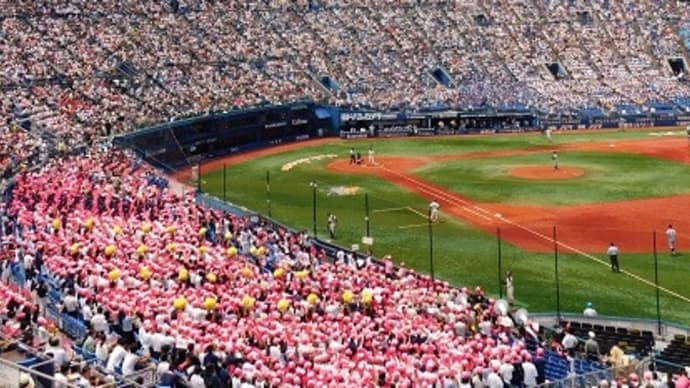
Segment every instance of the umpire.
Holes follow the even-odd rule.
[[[612,242],[609,247],[607,251],[607,254],[609,257],[611,265],[611,270],[614,272],[621,272],[619,267],[618,258],[619,248]]]

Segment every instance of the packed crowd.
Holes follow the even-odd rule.
[[[47,141],[73,146],[151,123],[228,109],[309,98],[343,105],[392,109],[416,109],[435,106],[527,106],[560,113],[578,107],[635,104],[690,95],[688,83],[672,75],[662,59],[686,54],[672,20],[690,12],[669,2],[489,1],[377,1],[165,2],[4,1],[0,0],[0,89],[0,179],[8,178],[39,158],[43,167],[19,174],[12,201],[1,206],[0,311],[5,335],[27,339],[42,336],[61,376],[80,375],[83,384],[95,385],[102,376],[68,363],[72,355],[53,337],[54,325],[47,317],[49,279],[58,284],[61,311],[86,324],[89,330],[81,349],[94,356],[108,373],[130,375],[156,361],[161,381],[185,380],[197,387],[251,384],[255,386],[365,386],[374,384],[467,386],[472,383],[503,387],[504,381],[532,386],[545,379],[539,354],[526,351],[535,330],[521,331],[479,290],[455,289],[403,268],[367,264],[340,254],[333,262],[307,236],[199,206],[192,195],[174,195],[128,153],[94,148],[82,157],[46,160]],[[22,291],[8,285],[12,266],[20,265],[28,279]],[[557,81],[542,64],[559,60],[570,74]],[[430,73],[441,66],[452,78],[447,86],[436,81]],[[321,76],[331,76],[339,85],[330,91],[318,82]]]
[[[648,102],[690,96],[690,86],[674,75],[665,60],[687,54],[675,20],[690,17],[688,8],[657,0],[604,2],[558,1],[422,1],[386,2],[362,0],[247,2],[150,2],[131,0],[111,4],[47,0],[39,1],[3,1],[0,22],[0,86],[3,90],[2,109],[28,127],[69,139],[107,135],[155,122],[234,108],[309,99],[342,105],[391,109],[418,109],[437,106],[474,107],[531,107],[556,114],[587,106],[612,107],[626,102],[641,105]],[[568,73],[557,81],[543,64],[560,61]],[[447,86],[435,80],[431,72],[441,67],[450,75]],[[319,80],[328,75],[336,84],[325,88]]]
[[[14,263],[23,266],[32,298],[20,290],[5,294],[14,306],[5,305],[2,312],[19,311],[17,329],[31,321],[50,326],[42,317],[48,302],[44,275],[61,284],[61,311],[86,323],[90,331],[82,346],[99,360],[107,371],[128,375],[147,365],[146,358],[157,359],[162,379],[186,378],[192,386],[225,386],[230,381],[266,386],[361,386],[382,382],[408,386],[433,383],[458,384],[472,378],[492,382],[515,379],[532,387],[545,375],[536,373],[526,342],[537,338],[519,334],[511,318],[505,315],[479,290],[455,289],[403,268],[395,269],[389,260],[385,265],[372,265],[343,256],[333,262],[306,236],[198,206],[192,196],[179,197],[151,179],[150,171],[125,152],[98,150],[78,158],[53,160],[40,170],[20,175],[11,202],[2,210],[3,282],[11,276],[8,268]],[[55,360],[62,367],[66,359]]]

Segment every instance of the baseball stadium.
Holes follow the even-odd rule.
[[[245,1],[197,0],[91,2],[71,0],[0,0],[0,156],[0,388],[97,387],[273,388],[278,387],[428,387],[439,388],[690,387],[690,91],[690,9],[684,1],[526,0],[249,0]]]

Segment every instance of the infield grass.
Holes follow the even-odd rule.
[[[338,174],[324,169],[331,159],[296,166],[285,173],[280,167],[294,160],[320,154],[336,154],[345,159],[351,146],[365,153],[371,143],[378,154],[415,156],[541,147],[548,151],[551,145],[540,135],[488,136],[415,139],[393,139],[382,141],[345,141],[334,139],[333,143],[278,154],[227,167],[227,188],[223,189],[223,169],[203,174],[202,190],[232,202],[267,214],[266,171],[270,172],[271,213],[274,219],[299,229],[312,230],[312,193],[308,183],[313,179],[319,184],[316,192],[317,230],[319,237],[326,238],[326,214],[333,211],[338,217],[337,237],[334,242],[345,247],[360,243],[365,231],[364,192],[368,192],[374,255],[392,254],[395,260],[423,272],[429,272],[429,234],[423,218],[406,207],[425,214],[429,201],[373,176]],[[587,301],[592,301],[600,314],[647,318],[656,318],[655,289],[628,276],[611,273],[608,267],[576,254],[561,251],[559,263],[561,311],[581,313]],[[499,296],[497,238],[460,220],[442,214],[440,223],[433,226],[434,275],[459,286],[481,286],[490,294]],[[590,190],[609,176],[626,185],[627,165],[642,163],[647,167],[636,179],[647,179],[648,185],[629,187],[632,196],[656,196],[660,190],[670,193],[689,183],[685,176],[677,186],[663,187],[653,183],[672,174],[687,174],[686,167],[667,161],[655,168],[656,160],[637,156],[576,152],[562,157],[563,164],[578,161],[590,171],[592,181],[582,186],[568,187],[570,197],[582,197],[581,202],[595,202],[615,193]],[[502,242],[502,269],[514,272],[516,302],[532,311],[556,311],[554,255],[527,252]],[[660,285],[690,298],[686,277],[689,253],[674,257],[661,253],[659,257]],[[587,142],[622,139],[651,139],[647,132],[608,132],[554,135],[554,143]],[[690,304],[661,292],[662,319],[690,325]],[[655,279],[651,254],[622,254],[621,267],[649,280]],[[496,174],[500,185],[511,184],[515,194],[493,194],[480,186],[468,194],[518,202],[529,200],[529,190],[519,182],[505,182]],[[482,163],[473,160],[445,166],[436,166],[424,172],[426,178],[441,173],[444,168],[478,177],[482,175]],[[349,196],[328,195],[332,188],[339,186],[362,188],[357,194]],[[442,184],[465,195],[469,191],[461,180],[446,179]],[[547,192],[552,203],[568,203],[549,181]],[[536,162],[540,155],[523,155],[524,163]],[[473,167],[465,171],[464,163]],[[618,171],[622,176],[612,177]]]
[[[637,154],[576,151],[572,152],[561,152],[559,156],[560,166],[577,167],[584,170],[585,174],[576,179],[541,181],[514,177],[510,175],[510,169],[519,166],[544,166],[551,167],[551,151],[535,154],[466,160],[440,163],[432,163],[415,170],[416,175],[479,201],[520,204],[551,205],[572,205],[626,200],[688,193],[690,186],[690,165],[675,162]]]

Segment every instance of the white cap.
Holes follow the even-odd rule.
[[[157,371],[158,374],[163,374],[168,372],[170,367],[170,364],[167,362],[163,361],[158,364]]]
[[[595,338],[595,333],[593,331],[589,331],[588,334],[589,338]]]

